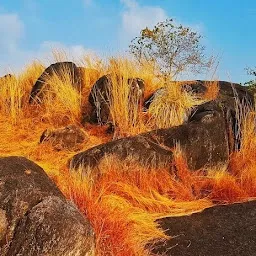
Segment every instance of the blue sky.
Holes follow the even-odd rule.
[[[79,56],[84,51],[89,53],[94,52],[101,55],[107,55],[121,53],[128,49],[129,41],[136,36],[142,28],[147,26],[151,27],[159,21],[169,18],[174,18],[177,22],[191,27],[204,36],[202,43],[206,46],[206,54],[218,56],[219,63],[217,75],[220,80],[229,80],[237,82],[244,82],[250,79],[244,68],[248,66],[252,67],[256,66],[256,35],[255,31],[256,21],[256,1],[252,0],[221,0],[140,0],[37,0],[0,0],[0,75],[10,70],[17,70],[35,58],[46,59],[52,47],[59,47],[68,51],[74,56]]]

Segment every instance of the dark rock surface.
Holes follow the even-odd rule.
[[[43,133],[40,138],[40,143],[51,143],[52,146],[57,150],[61,150],[65,149],[70,150],[78,150],[82,145],[84,142],[88,141],[88,137],[82,129],[75,125],[70,125],[63,128],[53,129],[46,129]]]
[[[92,107],[91,120],[89,120],[93,123],[104,124],[111,123],[111,117],[109,108],[110,104],[112,87],[112,83],[110,75],[104,75],[96,81],[96,82],[93,86],[89,95],[89,101]],[[142,105],[144,97],[144,83],[142,79],[136,78],[128,78],[128,85],[130,86],[129,99],[130,104]]]
[[[60,76],[64,73],[68,73],[69,74],[72,81],[72,84],[76,87],[74,88],[80,89],[81,87],[82,77],[80,68],[77,67],[74,63],[70,62],[58,62],[53,64],[52,64],[44,70],[44,71],[38,79],[34,85],[31,91],[29,101],[30,104],[34,102],[40,103],[42,101],[43,97],[43,89],[47,83],[47,79],[48,79],[55,74]]]
[[[0,230],[2,231],[0,237],[0,255],[6,255],[10,256],[17,255],[23,256],[56,255],[86,255],[86,253],[94,250],[94,233],[87,219],[79,212],[75,206],[67,201],[55,185],[46,174],[42,168],[25,158],[21,157],[6,157],[0,159]]]
[[[229,139],[229,147],[231,151],[239,150],[241,143],[241,118],[248,109],[254,107],[254,98],[252,94],[248,91],[246,87],[236,83],[232,83],[224,81],[218,81],[219,91],[217,98],[213,101],[218,105],[221,106],[222,110],[223,110],[228,129],[227,131]],[[182,90],[196,94],[201,98],[206,91],[207,85],[210,81],[194,80],[196,81],[187,81],[182,85]],[[193,118],[197,120],[201,116],[213,111],[211,103],[208,102],[199,106],[195,107],[192,111],[188,121],[189,123]],[[166,89],[164,87],[159,89],[154,93],[147,98],[144,103],[144,110],[147,111],[150,106],[150,104],[154,101],[155,97],[161,97],[161,95],[165,93]]]
[[[101,145],[97,146],[74,156],[70,162],[70,167],[75,169],[80,166],[85,167],[95,167],[104,156],[115,155],[122,159],[130,157],[144,165],[156,166],[169,165],[173,157],[172,150],[178,141],[187,159],[189,167],[194,170],[204,167],[208,167],[220,165],[226,165],[228,161],[229,151],[229,146],[227,130],[227,125],[223,111],[215,102],[208,103],[209,111],[203,113],[195,113],[189,123],[179,126],[167,129],[161,129],[131,137],[124,138]]]
[[[234,111],[236,110],[236,103],[252,105],[254,103],[254,99],[252,94],[248,91],[246,87],[236,83],[232,83],[224,81],[217,81],[219,86],[219,93],[216,102],[223,104],[225,107]],[[196,94],[201,97],[206,91],[206,84],[210,82],[211,81],[196,80],[194,81],[186,81],[182,86],[182,90]],[[165,89],[164,87],[159,89],[154,93],[152,94],[146,99],[145,100],[144,105],[144,109],[148,109],[151,103],[157,95],[161,95],[161,93],[164,93]]]
[[[199,213],[195,213],[189,216],[163,218],[158,221],[160,225],[166,232],[172,238],[165,243],[161,243],[154,245],[153,253],[161,255],[180,256],[251,256],[256,255],[256,201],[249,201],[251,202],[240,203],[229,205],[216,206],[206,209]]]
[[[91,91],[89,95],[89,99],[88,99],[92,107],[91,120],[89,120],[93,123],[97,123],[101,124],[108,123],[110,117],[109,102],[110,89],[112,85],[112,83],[109,75],[104,75],[96,81],[96,82],[92,87]]]

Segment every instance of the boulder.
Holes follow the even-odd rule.
[[[241,123],[244,112],[248,111],[248,109],[254,107],[254,98],[252,94],[248,91],[246,87],[239,85],[241,84],[232,83],[224,81],[218,81],[219,88],[219,92],[216,99],[214,100],[216,104],[220,105],[223,110],[225,117],[226,122],[229,124],[229,130],[227,131],[229,135],[230,149],[235,150],[239,150],[241,143]],[[207,83],[212,82],[210,81],[194,80],[196,81],[187,81],[181,84],[181,90],[196,94],[199,98],[203,97],[203,96],[206,91],[207,87]],[[144,111],[147,111],[152,103],[156,97],[159,97],[166,92],[166,88],[164,87],[159,89],[154,93],[147,98],[144,103]],[[197,113],[196,117],[197,119],[200,115],[204,115],[203,111],[211,111],[212,104],[208,104],[209,102],[201,106],[197,106],[192,110],[191,114],[190,119],[194,117],[195,113]]]
[[[43,89],[47,84],[47,80],[53,76],[55,74],[61,77],[63,73],[64,72],[69,74],[71,78],[73,86],[78,89],[81,89],[82,78],[81,69],[77,67],[74,63],[70,62],[59,62],[52,64],[43,71],[43,72],[37,80],[32,89],[30,94],[29,101],[30,104],[34,102],[39,103],[43,100]]]
[[[250,256],[255,255],[256,249],[256,201],[251,201],[249,202],[239,203],[228,205],[215,206],[204,210],[204,211],[187,216],[165,218],[158,220],[160,227],[171,237],[167,242],[155,244],[152,251],[154,255],[191,256],[199,255],[202,256],[235,256],[239,255],[244,256]]]
[[[109,100],[110,88],[112,87],[112,83],[109,75],[104,75],[96,81],[96,82],[92,87],[91,91],[89,95],[89,102],[92,106],[92,110],[90,120],[92,123],[107,124],[110,117],[110,112],[109,107],[110,103]]]
[[[83,216],[73,204],[67,201],[63,195],[46,174],[43,169],[26,158],[13,156],[13,157],[0,158],[0,242],[0,255],[7,256],[18,255],[22,256],[57,255],[93,255],[95,242],[94,233],[92,228],[85,216]]]
[[[96,81],[96,82],[93,86],[89,95],[89,101],[92,107],[92,109],[90,121],[93,123],[104,124],[111,123],[110,109],[109,109],[111,97],[112,83],[110,75],[104,75]],[[130,86],[129,91],[130,89],[129,96],[128,95],[130,104],[136,104],[141,106],[144,98],[144,83],[142,79],[136,78],[128,78],[128,85]]]
[[[217,97],[216,102],[217,102],[223,105],[228,109],[232,110],[233,113],[235,113],[237,108],[237,104],[242,104],[253,105],[254,101],[253,95],[248,91],[246,87],[240,85],[240,84],[223,81],[217,81],[219,86],[219,93]],[[207,83],[212,82],[210,81],[194,80],[196,81],[186,81],[183,83],[181,83],[181,90],[196,94],[201,98],[206,91],[207,87]],[[156,96],[160,95],[165,92],[165,88],[162,87],[148,97],[144,102],[144,109],[147,110],[152,102]]]
[[[178,142],[188,162],[190,170],[196,170],[202,168],[227,165],[230,151],[230,147],[229,143],[227,130],[229,125],[226,121],[224,113],[221,107],[214,102],[208,102],[208,111],[194,113],[189,122],[183,125],[166,129],[159,129],[146,133],[109,142],[105,144],[97,146],[75,155],[69,162],[70,168],[75,169],[82,167],[86,170],[88,166],[92,168],[98,165],[103,156],[114,155],[122,159],[130,157],[143,165],[147,165],[155,167],[167,166],[171,163],[173,156],[172,150]]]
[[[65,150],[63,149],[72,150],[76,150],[80,149],[81,146],[88,141],[88,137],[84,131],[82,129],[75,125],[70,125],[65,127],[56,129],[46,129],[42,134],[40,138],[40,143],[49,143],[57,150]]]
[[[192,81],[176,82],[176,83],[180,84],[182,93],[183,92],[187,92],[191,93],[196,94],[200,97],[201,96],[205,93],[207,88],[203,82],[204,81],[194,80],[196,81]],[[150,108],[149,107],[156,97],[161,97],[161,95],[164,95],[167,91],[166,92],[166,87],[161,87],[151,94],[146,98],[143,105],[144,109],[144,111],[146,111]]]

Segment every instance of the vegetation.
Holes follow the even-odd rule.
[[[252,92],[255,96],[256,90],[256,70],[251,68],[247,68],[246,70],[247,70],[248,75],[250,75],[254,77],[255,78],[245,83],[246,86],[248,86],[248,90]]]
[[[160,239],[166,239],[163,230],[159,229],[155,221],[159,217],[189,214],[196,211],[200,211],[217,203],[221,204],[242,201],[256,197],[256,157],[255,114],[253,110],[247,111],[242,121],[243,138],[240,151],[232,153],[227,170],[209,170],[207,174],[202,170],[195,172],[190,172],[181,151],[177,145],[175,153],[175,161],[169,165],[175,170],[172,175],[168,169],[151,169],[128,162],[121,162],[113,158],[107,158],[99,165],[99,171],[103,174],[95,181],[90,174],[83,176],[79,173],[74,173],[67,170],[66,163],[75,152],[69,151],[55,151],[50,144],[38,144],[40,136],[46,128],[57,127],[72,123],[76,123],[87,132],[91,140],[82,146],[84,150],[105,142],[112,140],[112,135],[105,133],[106,127],[87,124],[83,128],[80,123],[82,113],[90,111],[88,101],[90,89],[97,79],[104,74],[111,74],[114,90],[113,98],[110,106],[115,123],[119,123],[118,137],[125,136],[156,128],[180,124],[194,106],[206,100],[214,99],[218,92],[218,86],[216,82],[210,83],[205,94],[199,99],[188,93],[182,93],[180,84],[169,81],[174,85],[169,87],[164,97],[164,101],[158,100],[152,106],[148,114],[138,114],[137,108],[133,110],[134,115],[128,116],[126,83],[120,84],[115,80],[117,76],[132,77],[139,77],[145,80],[146,96],[148,96],[165,82],[164,77],[158,77],[159,71],[154,64],[141,62],[140,67],[127,58],[112,58],[105,62],[99,59],[90,59],[84,55],[80,63],[84,68],[84,78],[83,87],[81,92],[74,91],[68,74],[64,71],[61,76],[53,76],[48,82],[47,96],[45,102],[40,105],[29,105],[28,101],[30,90],[44,68],[39,62],[32,63],[20,74],[0,82],[0,156],[19,155],[24,156],[39,164],[56,183],[66,196],[77,204],[80,210],[87,215],[95,230],[97,242],[97,255],[134,256],[150,255],[145,245],[150,242]],[[166,110],[165,102],[174,107]]]
[[[206,68],[209,68],[211,63],[211,59],[207,59],[204,54],[204,47],[200,45],[201,35],[197,32],[193,31],[191,28],[176,24],[172,19],[167,19],[166,21],[157,23],[152,30],[147,27],[140,32],[140,36],[133,39],[130,46],[130,51],[135,57],[139,61],[145,60],[150,62],[154,62],[159,66],[161,73],[167,76],[175,77],[182,72],[189,71],[196,72],[200,72]]]

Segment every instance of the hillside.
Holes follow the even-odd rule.
[[[32,63],[21,73],[0,78],[0,157],[22,156],[41,166],[50,178],[58,187],[68,200],[72,200],[88,219],[95,233],[96,255],[137,255],[152,255],[150,245],[171,239],[165,231],[166,226],[158,224],[157,219],[186,216],[219,205],[245,202],[254,200],[256,196],[256,155],[255,114],[253,98],[246,89],[236,84],[220,81],[171,81],[161,76],[154,66],[147,63],[140,65],[128,59],[122,58],[112,58],[106,61],[98,60],[91,62],[87,59],[70,68],[70,64],[64,64],[44,73],[45,67],[39,62]],[[81,133],[82,139],[78,142],[76,129]],[[105,75],[105,80],[98,81]],[[74,146],[69,145],[74,142]]]

